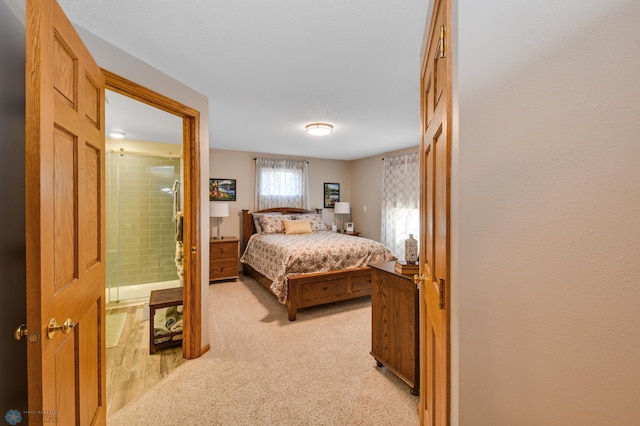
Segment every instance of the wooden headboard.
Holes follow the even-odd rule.
[[[243,252],[247,245],[249,239],[256,231],[252,213],[249,213],[249,209],[242,209],[242,224],[241,253]],[[282,207],[280,208],[273,208],[256,211],[253,213],[270,213],[293,214],[316,213],[321,214],[322,209],[308,210],[298,208]]]

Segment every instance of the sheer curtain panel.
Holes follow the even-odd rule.
[[[259,210],[277,207],[294,207],[308,209],[308,182],[307,161],[301,160],[266,159],[260,158],[256,158],[255,210]]]
[[[419,153],[385,157],[384,162],[382,190],[381,223],[381,242],[391,250],[400,260],[404,260],[404,243],[411,233],[419,241],[419,200],[420,176]]]

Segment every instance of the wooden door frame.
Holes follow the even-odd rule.
[[[106,70],[102,69],[105,77],[106,89],[113,91],[151,106],[183,118],[183,143],[184,197],[184,288],[183,292],[184,320],[185,327],[183,331],[183,358],[190,359],[200,357],[207,349],[201,347],[201,262],[202,244],[200,232],[200,208],[201,204],[200,195],[200,112],[156,92]]]

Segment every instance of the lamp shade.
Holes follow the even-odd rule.
[[[229,207],[228,203],[212,202],[210,202],[210,217],[228,217],[229,215]]]
[[[336,202],[334,205],[334,213],[337,214],[350,214],[350,203],[348,202]]]

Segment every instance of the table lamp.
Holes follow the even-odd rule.
[[[344,215],[346,214],[350,214],[350,203],[348,202],[335,202],[334,207],[334,214],[342,216],[341,217],[341,232],[344,233]]]
[[[214,237],[214,239],[220,240],[223,238],[220,234],[220,227],[221,217],[229,217],[229,207],[228,203],[210,202],[210,217],[214,217],[217,218],[217,237]]]

